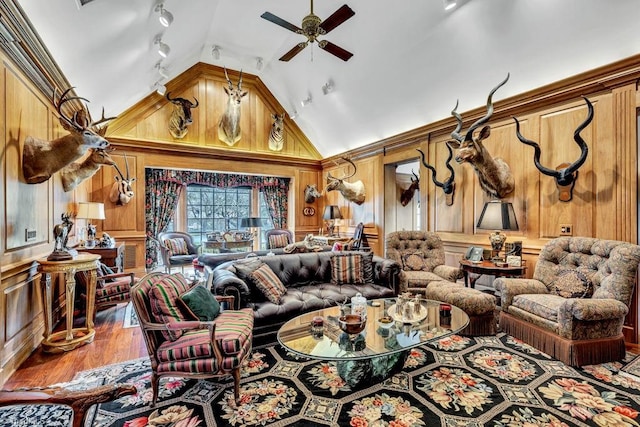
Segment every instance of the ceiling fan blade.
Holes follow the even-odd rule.
[[[300,52],[307,46],[308,42],[304,42],[296,45],[289,51],[282,56],[282,57],[278,59],[281,61],[288,61],[291,59]]]
[[[325,40],[318,44],[320,48],[336,56],[344,61],[348,61],[353,55],[352,53],[328,41]]]
[[[321,28],[325,31],[325,34],[328,33],[341,24],[356,14],[350,7],[345,4],[336,11],[330,16],[322,22],[319,26]]]
[[[269,12],[266,12],[261,15],[261,17],[284,28],[296,33],[300,33],[303,31],[299,27],[284,20],[276,16]]]

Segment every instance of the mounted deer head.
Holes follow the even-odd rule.
[[[115,177],[115,181],[110,191],[109,200],[117,205],[125,205],[129,203],[134,196],[133,188],[132,186],[136,179],[137,178],[130,178],[127,158],[125,153],[124,157],[126,170],[126,178],[122,173],[118,166],[114,163],[113,165],[118,173]]]
[[[401,192],[400,198],[400,202],[403,207],[408,205],[407,204],[411,201],[414,196],[416,191],[419,190],[419,176],[412,170],[413,177],[411,177],[411,183],[409,187]]]
[[[65,192],[71,191],[73,189],[83,181],[91,177],[104,165],[115,165],[115,163],[109,154],[114,149],[90,149],[89,154],[83,162],[75,162],[70,165],[65,167],[60,171],[63,188]]]
[[[340,192],[345,199],[360,205],[365,201],[365,190],[363,182],[361,180],[351,183],[343,180],[353,177],[357,171],[357,167],[350,159],[343,157],[342,159],[351,164],[354,168],[354,172],[350,175],[346,176],[346,175],[341,178],[335,178],[329,172],[327,176],[327,184],[325,188],[327,192],[336,190]]]
[[[242,90],[242,71],[240,71],[239,80],[236,89],[229,78],[225,67],[225,75],[228,85],[224,89],[228,96],[227,107],[220,120],[218,128],[218,138],[230,146],[235,145],[241,138],[240,120],[241,110],[241,102],[243,97],[247,95],[247,92]]]
[[[450,172],[449,178],[443,182],[439,182],[436,178],[436,169],[425,161],[425,154],[419,149],[416,150],[421,154],[422,163],[425,167],[431,171],[432,175],[432,180],[434,184],[438,187],[442,189],[446,197],[446,205],[450,207],[453,203],[455,188],[455,184],[454,180],[455,176],[455,172],[453,168],[450,163],[453,157],[453,149],[448,143],[446,144],[449,154],[445,164],[447,168]]]
[[[60,122],[64,129],[70,132],[69,134],[51,141],[47,141],[29,136],[25,139],[22,158],[22,168],[25,181],[29,184],[35,184],[47,181],[54,173],[83,156],[89,148],[104,149],[108,147],[109,143],[100,132],[99,125],[116,117],[105,118],[103,109],[102,119],[89,124],[84,110],[77,111],[70,117],[65,115],[62,110],[64,104],[73,100],[80,100],[88,102],[85,98],[68,96],[73,87],[64,91],[56,103],[57,89],[54,89],[53,102],[60,116]]]
[[[538,144],[523,137],[520,132],[520,122],[514,117],[516,125],[516,133],[519,140],[523,143],[534,147],[534,163],[536,167],[542,174],[554,177],[559,191],[559,200],[563,202],[567,202],[572,200],[573,194],[572,194],[578,174],[578,169],[585,163],[588,152],[588,147],[584,139],[580,136],[580,132],[590,124],[593,118],[594,112],[591,102],[585,97],[583,97],[587,105],[588,111],[587,117],[583,123],[577,127],[574,133],[574,139],[581,151],[580,157],[574,163],[563,163],[554,170],[547,168],[540,163],[541,150]]]
[[[490,126],[484,126],[476,136],[473,135],[474,131],[489,120],[493,113],[492,95],[509,80],[509,73],[505,79],[490,91],[487,101],[487,114],[472,124],[464,135],[460,134],[463,124],[462,117],[457,112],[458,102],[451,113],[457,119],[457,128],[450,134],[455,140],[447,144],[458,151],[454,159],[459,163],[467,162],[472,165],[478,177],[481,188],[492,198],[502,198],[514,191],[515,181],[508,165],[504,160],[498,157],[492,158],[487,149],[483,146],[482,141],[490,136]]]
[[[285,113],[279,115],[277,114],[271,114],[273,121],[269,136],[269,141],[268,145],[270,150],[275,151],[280,151],[283,149],[284,137],[284,121]]]
[[[167,93],[165,98],[174,104],[174,110],[171,115],[169,122],[169,131],[174,138],[181,139],[188,133],[188,126],[192,124],[192,118],[191,109],[198,107],[199,103],[196,97],[194,103],[184,98],[171,98],[169,93]]]
[[[318,198],[322,197],[322,193],[318,191],[316,185],[314,184],[310,184],[305,187],[304,196],[304,198],[306,203],[312,203]]]

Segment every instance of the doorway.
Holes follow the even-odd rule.
[[[408,230],[421,230],[421,202],[420,191],[417,182],[420,177],[420,163],[416,160],[409,160],[411,161],[401,163],[385,165],[385,190],[384,225],[385,235],[395,231]],[[406,205],[402,206],[401,199],[407,199]]]

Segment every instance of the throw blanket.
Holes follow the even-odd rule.
[[[321,245],[317,245],[312,243],[313,238],[313,234],[307,234],[302,242],[295,242],[288,245],[283,249],[284,253],[296,253],[313,252],[322,251],[323,249]]]

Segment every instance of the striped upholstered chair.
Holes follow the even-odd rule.
[[[213,296],[203,285],[192,285],[180,273],[168,274],[156,272],[148,274],[140,279],[131,292],[131,297],[145,340],[151,362],[152,374],[151,380],[153,395],[152,406],[156,403],[159,390],[159,381],[162,376],[204,378],[232,375],[234,380],[234,396],[237,403],[239,396],[240,370],[243,362],[250,353],[252,346],[253,313],[251,309],[231,310],[220,310],[220,302],[233,308],[233,297],[223,296]]]

